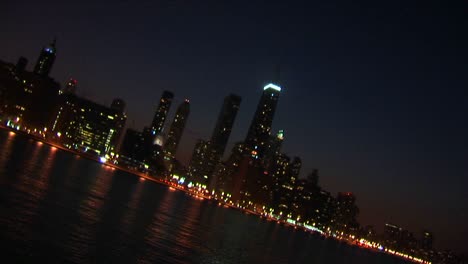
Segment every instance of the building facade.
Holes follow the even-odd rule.
[[[153,118],[151,125],[151,135],[155,137],[163,131],[164,126],[167,116],[168,113],[170,109],[174,95],[172,92],[168,91],[163,91],[159,104]]]
[[[262,95],[247,134],[245,141],[246,149],[253,154],[254,159],[263,160],[268,146],[274,116],[279,97],[281,91],[281,87],[275,84],[271,83],[264,86]]]
[[[164,145],[164,150],[165,158],[168,160],[174,159],[177,151],[178,146],[182,137],[185,127],[190,111],[190,104],[188,99],[186,99],[178,106],[174,119],[171,124],[167,139]]]
[[[99,156],[111,155],[112,156],[116,154],[116,150],[118,146],[119,138],[125,125],[126,117],[125,113],[119,110],[101,105],[86,99],[78,97],[72,94],[68,94],[61,97],[63,98],[56,116],[55,121],[52,127],[53,135],[60,142],[69,148]]]
[[[40,53],[39,57],[36,64],[34,68],[34,73],[43,77],[47,77],[51,71],[56,57],[56,41],[54,38],[54,40],[50,45],[43,47],[43,48]]]

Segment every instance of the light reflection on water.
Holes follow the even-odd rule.
[[[5,247],[3,257],[12,259],[16,262],[40,262],[103,263],[387,263],[405,263],[399,259],[358,249],[329,240],[324,240],[309,234],[230,209],[219,207],[214,203],[194,199],[179,191],[170,191],[167,187],[148,181],[140,181],[138,177],[110,169],[100,164],[27,139],[18,134],[12,135],[0,130],[0,143],[3,150],[0,155],[0,237]]]

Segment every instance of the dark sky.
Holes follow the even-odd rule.
[[[163,89],[174,91],[176,105],[189,97],[191,104],[191,115],[177,156],[185,163],[189,162],[195,139],[210,137],[224,96],[232,92],[243,98],[230,143],[244,139],[264,84],[273,77],[275,65],[280,64],[283,89],[274,121],[274,130],[286,129],[283,151],[289,155],[302,157],[304,176],[314,168],[320,169],[320,184],[330,192],[351,191],[356,194],[361,211],[360,220],[362,224],[373,224],[380,230],[386,221],[412,230],[419,235],[422,227],[435,231],[436,246],[467,252],[468,238],[468,139],[468,74],[468,7],[461,1],[345,1],[341,2],[287,1],[119,1],[36,1],[8,0],[0,5],[0,59],[13,62],[22,55],[30,59],[29,70],[33,67],[42,46],[57,36],[57,58],[51,75],[62,84],[70,77],[78,79],[78,94],[108,105],[117,96],[127,101],[128,126],[140,129],[149,124]]]

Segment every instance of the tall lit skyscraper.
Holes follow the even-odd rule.
[[[225,98],[224,102],[211,138],[211,143],[214,149],[221,158],[224,153],[229,137],[231,133],[232,129],[241,101],[241,97],[233,94],[231,94]]]
[[[170,129],[166,142],[164,145],[164,151],[167,157],[174,157],[176,153],[179,144],[185,127],[188,116],[190,112],[190,107],[189,100],[185,99],[183,103],[179,105],[178,110],[177,108],[176,114],[172,123]]]
[[[213,155],[211,143],[210,141],[206,141],[199,139],[196,144],[192,156],[189,167],[189,175],[195,186],[198,187],[207,188],[215,165],[213,161]]]
[[[48,76],[51,70],[56,57],[56,41],[54,38],[54,40],[50,45],[43,48],[41,52],[37,62],[34,69],[34,73],[44,77]]]
[[[101,105],[86,99],[78,97],[72,94],[68,94],[65,99],[61,103],[52,127],[53,135],[57,134],[61,142],[68,147],[73,149],[95,154],[102,156],[106,154],[113,155],[118,147],[120,136],[125,126],[126,116],[122,107],[118,109]],[[120,101],[124,104],[120,99],[116,99],[113,103]]]
[[[166,118],[170,108],[174,95],[173,93],[168,91],[164,91],[162,95],[157,109],[154,116],[151,126],[151,133],[154,137],[155,136],[161,132],[163,128]]]
[[[270,136],[271,129],[274,116],[281,89],[281,87],[273,83],[270,83],[263,87],[263,93],[261,98],[258,104],[254,117],[250,126],[248,132],[245,142],[246,147],[248,151],[252,152],[252,156],[258,159],[262,160],[265,154]]]

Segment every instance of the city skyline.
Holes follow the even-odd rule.
[[[357,99],[353,98],[354,93],[347,91],[341,91],[342,101],[345,107],[339,107],[335,105],[337,111],[346,110],[346,106],[352,109],[351,113],[336,113],[336,115],[330,115],[329,111],[334,107],[327,108],[323,103],[318,102],[318,106],[311,105],[313,106],[309,110],[301,99],[297,101],[301,103],[296,104],[296,110],[301,107],[306,109],[304,111],[310,110],[314,110],[315,114],[311,114],[313,122],[315,120],[320,125],[320,114],[328,114],[328,117],[334,117],[338,119],[335,125],[328,123],[329,127],[327,128],[333,130],[342,126],[336,124],[345,124],[349,122],[355,121],[355,124],[348,124],[348,129],[343,131],[351,138],[347,139],[340,136],[340,133],[329,131],[327,132],[333,132],[329,135],[322,135],[319,137],[320,141],[324,141],[323,145],[318,144],[318,148],[314,149],[313,143],[317,144],[318,139],[314,139],[313,135],[318,135],[314,133],[307,133],[313,136],[304,136],[299,133],[298,129],[304,129],[304,125],[301,126],[299,122],[295,119],[291,118],[285,120],[286,115],[284,114],[290,111],[294,113],[303,112],[301,111],[294,111],[294,107],[291,103],[292,99],[290,98],[297,99],[301,94],[301,92],[308,95],[304,97],[314,99],[310,95],[312,94],[304,93],[302,86],[307,84],[305,83],[301,83],[303,84],[298,86],[298,82],[294,83],[294,77],[293,70],[291,70],[295,67],[288,63],[283,63],[283,71],[285,72],[284,76],[284,80],[285,85],[283,85],[285,94],[281,94],[281,99],[278,106],[277,113],[273,127],[274,127],[273,131],[276,131],[278,129],[285,129],[285,140],[283,144],[283,148],[286,148],[288,154],[300,156],[303,160],[303,164],[305,165],[304,172],[305,174],[312,170],[312,168],[318,168],[320,171],[320,182],[322,186],[334,193],[338,191],[351,191],[357,194],[357,202],[363,213],[371,214],[375,214],[375,212],[381,210],[381,208],[377,207],[378,205],[386,207],[386,211],[382,213],[382,218],[386,216],[387,220],[379,221],[379,218],[373,218],[369,215],[363,217],[368,220],[360,221],[366,223],[370,223],[372,219],[377,221],[372,221],[377,227],[379,223],[383,225],[384,222],[390,222],[398,224],[403,226],[407,223],[407,228],[417,231],[411,226],[415,226],[419,224],[424,225],[420,228],[428,228],[434,231],[436,235],[436,244],[443,235],[438,229],[442,228],[432,228],[427,225],[431,225],[431,219],[427,220],[431,214],[432,210],[429,208],[426,209],[422,207],[432,204],[432,202],[430,203],[424,202],[424,197],[430,197],[430,194],[436,193],[436,191],[440,189],[435,186],[431,185],[436,182],[437,178],[433,178],[430,173],[427,173],[431,166],[427,166],[426,162],[432,164],[437,169],[437,165],[431,162],[430,156],[431,152],[424,151],[421,147],[426,146],[428,142],[435,139],[439,139],[440,143],[436,141],[437,145],[432,147],[437,147],[442,148],[439,150],[443,150],[444,142],[438,137],[436,137],[438,133],[445,133],[442,131],[432,131],[432,133],[428,133],[426,132],[425,136],[429,138],[419,138],[419,140],[411,141],[415,135],[412,134],[411,131],[414,125],[408,124],[405,126],[394,128],[389,127],[382,122],[377,120],[380,116],[387,117],[389,121],[398,121],[398,118],[401,118],[400,113],[396,114],[391,111],[387,112],[382,112],[381,115],[369,115],[368,110],[374,108],[383,110],[374,104],[377,104],[370,98],[366,98],[369,94],[362,96],[365,98]],[[96,96],[87,95],[95,100],[95,98],[99,101],[104,99],[110,101],[105,105],[109,105],[110,102],[114,97],[120,97],[124,99],[128,104],[129,114],[129,122],[131,125],[132,116],[146,116],[150,117],[149,119],[145,117],[140,120],[137,120],[137,124],[136,128],[141,129],[143,125],[150,123],[151,118],[154,113],[154,108],[156,107],[156,103],[159,97],[163,90],[170,90],[174,92],[176,100],[173,101],[174,105],[178,105],[182,99],[186,97],[190,98],[192,103],[191,112],[192,112],[190,116],[194,118],[189,118],[188,130],[184,134],[185,140],[186,141],[182,140],[181,144],[184,148],[185,155],[182,155],[182,160],[186,159],[185,160],[185,164],[193,149],[192,144],[186,143],[191,141],[189,137],[197,138],[201,137],[207,140],[213,128],[211,124],[216,120],[216,115],[211,113],[215,113],[218,111],[220,103],[223,97],[216,96],[215,104],[204,111],[198,110],[198,114],[196,115],[195,105],[199,104],[200,106],[203,105],[201,97],[194,94],[194,91],[186,92],[184,93],[182,88],[180,88],[180,85],[174,84],[174,90],[169,87],[163,87],[164,85],[160,83],[161,88],[156,91],[152,92],[151,98],[152,103],[141,103],[140,108],[145,108],[146,110],[141,109],[137,110],[131,110],[132,108],[135,109],[139,108],[135,106],[135,101],[131,99],[128,102],[127,96],[124,96],[125,93],[117,94],[113,96],[106,95],[106,88],[103,88],[103,90],[97,90],[94,92]],[[252,105],[255,104],[258,99],[262,85],[261,82],[268,83],[264,80],[268,80],[271,77],[273,66],[278,59],[273,59],[268,63],[264,64],[270,66],[260,67],[262,69],[259,69],[261,78],[257,75],[253,82],[246,81],[242,81],[249,89],[250,92],[240,92],[235,90],[234,91],[235,87],[233,87],[233,91],[227,89],[223,91],[224,96],[230,92],[234,92],[242,96],[243,100],[246,102],[248,102],[246,107],[241,106],[238,119],[240,123],[241,121],[244,125],[238,125],[236,121],[233,130],[233,135],[230,140],[231,144],[227,149],[230,150],[232,147],[232,143],[245,136],[246,132],[245,128],[245,123],[250,122],[252,117],[253,111]],[[8,54],[2,53],[1,58],[7,61],[15,62],[18,57],[24,55],[29,59],[31,63],[29,64],[28,69],[30,69],[32,64],[35,60],[37,55],[37,50],[35,50],[35,47],[42,47],[45,43],[49,43],[51,41],[48,39],[39,39],[36,41],[42,43],[38,45],[29,44],[23,48],[23,50],[13,52],[12,48],[10,47]],[[400,204],[392,204],[392,200],[388,192],[386,192],[391,181],[404,193],[402,200],[405,197],[412,197],[413,191],[418,194],[415,198],[414,203],[412,203],[405,208],[401,208],[400,214],[404,214],[399,216],[396,214],[392,215],[392,212],[399,211],[400,209]],[[445,128],[449,129],[454,128],[453,125],[454,125],[456,129],[457,125],[450,123],[443,122],[443,120],[435,119],[437,120],[432,120],[432,115],[429,115],[430,118],[428,120],[422,119],[418,119],[420,113],[414,111],[414,110],[410,104],[411,99],[406,106],[403,99],[403,105],[401,101],[397,101],[399,106],[404,108],[407,107],[410,111],[408,112],[413,114],[413,116],[409,115],[414,119],[409,119],[408,122],[413,121],[419,120],[420,122],[425,121],[419,125],[422,125],[414,133],[421,130],[430,129],[432,126],[427,127],[428,123],[426,121],[435,121],[440,123],[438,124],[446,124]],[[63,68],[62,66],[58,66],[61,60],[66,60],[67,44],[67,38],[63,38],[59,33],[57,47],[57,54],[56,65],[52,71],[51,75],[54,77],[56,76],[57,68]],[[58,79],[62,85],[71,77],[76,78],[79,83],[78,94],[80,94],[80,89],[83,88],[86,93],[86,89],[89,89],[94,86],[90,79],[82,72],[81,78],[76,77],[72,73],[65,77],[65,74],[59,72],[58,75],[59,75]],[[460,163],[456,160],[452,160],[451,163],[443,163],[439,165],[439,169],[431,173],[442,175],[442,172],[447,173],[454,174],[458,174],[462,173],[467,170],[461,167],[457,169],[456,165],[460,166],[463,163]],[[373,177],[379,177],[385,180],[383,183],[375,180],[368,176],[363,179],[359,179],[359,173],[372,174],[379,173]],[[297,137],[299,137],[302,142],[313,142],[308,144],[308,149],[303,149],[295,143]],[[390,102],[382,97],[386,93],[384,93],[377,97],[377,101],[382,100],[379,102],[383,103],[383,106],[391,106]],[[449,152],[448,150],[459,150],[460,152],[458,158],[461,162],[462,152],[462,148],[465,141],[461,141],[459,147],[460,148],[450,148],[446,151]],[[338,147],[333,144],[342,144],[341,149],[343,151],[332,150],[331,153],[327,153],[327,146],[331,145],[332,149]],[[429,100],[428,104],[436,103],[437,102],[436,98],[432,98],[431,96],[436,95],[435,90],[430,90],[432,93],[429,94]],[[353,111],[363,114],[366,118],[360,122],[354,115]],[[373,162],[365,161],[367,159],[372,159],[369,154],[370,153],[365,154],[366,150],[372,154],[373,151],[377,152],[377,156],[373,158],[374,159]],[[413,99],[420,95],[420,90],[410,93],[408,100],[411,98]],[[406,182],[408,181],[403,180],[405,175],[410,175],[408,174],[413,174],[412,182],[408,184]],[[397,148],[397,150],[393,152],[390,149],[389,152],[383,152],[380,154],[379,150],[387,148],[390,147]],[[407,133],[401,138],[393,138],[392,131],[397,133]],[[195,87],[199,86],[202,87],[205,80],[197,80]],[[373,197],[372,193],[376,196],[380,191],[384,191],[382,196],[387,196],[382,199],[381,197]],[[401,160],[396,157],[397,154],[406,154],[406,157],[402,158]],[[448,106],[446,102],[444,105],[448,108],[446,111],[455,107],[457,107],[457,105]],[[458,218],[459,223],[464,223],[462,222],[466,217],[466,212],[459,220]],[[413,146],[413,150],[410,146],[403,146],[399,144],[407,144],[411,143],[417,146]],[[352,159],[356,159],[356,154],[358,159],[360,155],[363,155],[362,160],[358,160],[357,165],[355,160]],[[463,190],[458,190],[458,198],[464,198],[461,192]],[[372,130],[376,128],[382,129],[375,131],[378,133],[370,133],[371,129]],[[454,208],[451,215],[455,215],[455,213],[460,209]],[[353,102],[362,102],[359,104],[353,106],[355,107],[350,107],[351,106]],[[455,182],[459,181],[463,182],[462,179],[456,178],[452,178]],[[462,134],[462,133],[466,127],[460,127],[463,129],[456,131]],[[369,200],[374,199],[378,200],[372,205]],[[410,163],[415,161],[416,165],[411,166],[405,163]],[[441,212],[443,208],[435,208],[435,211]],[[340,173],[340,169],[337,170],[336,167],[340,167],[340,166],[344,167]],[[366,132],[362,138],[358,135],[363,132]],[[422,153],[426,152],[422,158],[417,155]],[[458,136],[453,139],[448,139],[449,141],[454,140],[456,143]],[[364,149],[363,154],[355,150]],[[196,130],[201,127],[206,127],[206,132],[202,129]],[[197,89],[193,89],[199,93],[204,90]],[[103,82],[107,81],[105,76],[102,76]],[[445,112],[441,112],[439,117],[443,117]],[[450,164],[454,164],[450,169],[446,166]],[[456,196],[448,201],[456,201]],[[61,47],[61,38],[64,42],[64,46]],[[2,47],[9,47],[8,44],[2,44]],[[456,190],[456,186],[448,184],[455,190]],[[422,102],[417,102],[416,106],[421,106],[420,103]],[[437,105],[435,104],[431,106],[437,109]],[[172,114],[168,118],[168,120],[172,120]],[[326,132],[327,130],[322,128],[321,132]],[[98,83],[101,81],[96,81],[96,87],[98,87]],[[335,143],[333,141],[333,140],[342,140]],[[34,56],[27,56],[33,52]],[[82,79],[86,80],[82,86]],[[316,158],[322,154],[323,158]],[[336,104],[341,100],[336,101],[332,100]],[[439,112],[435,111],[430,113],[435,114]],[[464,97],[462,92],[462,96],[460,99],[461,101]],[[187,82],[193,82],[193,75],[192,79]],[[175,80],[178,78],[174,78],[174,83],[178,83]],[[450,98],[445,97],[441,97],[447,100]],[[407,151],[402,151],[405,150],[412,150],[415,152]],[[308,152],[315,153],[312,155],[308,154]],[[405,184],[410,189],[405,189]],[[351,99],[345,99],[348,95]],[[346,120],[346,117],[352,117],[348,120]],[[374,191],[370,191],[367,189],[375,189]],[[458,219],[450,218],[450,219],[454,221]],[[201,118],[200,116],[206,116],[206,118]],[[320,129],[320,126],[314,128],[316,129]],[[378,166],[378,164],[382,164],[383,162],[383,166]],[[400,176],[394,174],[401,174],[405,174]],[[423,182],[425,181],[429,181],[429,184]],[[250,74],[243,74],[244,77]],[[249,80],[248,79],[252,80],[252,77],[245,79]],[[367,90],[368,93],[373,91],[371,90]],[[285,101],[283,107],[282,104],[283,100]],[[72,47],[69,42],[68,47]],[[107,70],[112,71],[112,67]],[[133,80],[134,78],[129,77],[130,80]],[[424,157],[424,156],[429,154],[429,157]],[[394,167],[390,165],[396,165],[400,165]],[[428,94],[422,97],[426,98]],[[386,171],[390,169],[391,173]],[[388,208],[393,208],[392,210],[388,210]],[[311,130],[305,129],[306,132]],[[395,143],[395,139],[400,139],[398,140]],[[16,34],[12,34],[9,36],[13,36]],[[128,61],[132,61],[131,57]],[[141,113],[138,115],[134,114],[136,113]],[[291,122],[289,126],[287,122]],[[309,141],[303,139],[311,139]],[[385,158],[389,158],[386,162]],[[410,212],[412,211],[416,211],[416,213]],[[407,221],[405,221],[405,217],[407,217]],[[396,99],[395,98],[390,96],[390,98]],[[427,108],[422,108],[427,111]],[[401,123],[396,122],[396,123],[401,125]],[[369,138],[365,139],[366,135]],[[451,169],[455,172],[450,172]],[[308,88],[312,90],[315,88]],[[218,95],[221,93],[214,93]],[[308,119],[307,116],[306,114],[305,118]],[[201,125],[195,125],[195,123],[199,124]],[[434,150],[432,151],[437,151],[437,148]],[[392,161],[394,162],[388,162],[388,160]],[[360,182],[362,186],[359,185],[359,181]],[[421,206],[420,209],[416,207]],[[149,88],[155,89],[152,87],[148,87]],[[80,49],[77,49],[79,53]],[[7,55],[9,57],[3,57]],[[209,88],[207,91],[211,91]],[[371,105],[365,105],[369,103]],[[423,106],[427,106],[424,103]],[[319,111],[323,109],[323,112]],[[454,120],[457,120],[454,116]],[[427,174],[430,177],[426,177]],[[461,203],[459,206],[463,206]],[[454,245],[453,248],[457,248]],[[61,33],[65,36],[66,34]],[[324,125],[323,121],[321,124]],[[444,222],[442,221],[439,219],[440,222]],[[170,80],[165,80],[168,82]],[[121,87],[120,89],[125,89]],[[316,87],[319,89],[321,87]],[[284,106],[289,106],[287,108]],[[302,119],[305,117],[303,115]],[[383,146],[381,145],[383,141]],[[188,152],[190,154],[185,154]],[[217,85],[212,84],[213,86]],[[375,166],[376,168],[371,167]],[[425,226],[424,223],[427,223]],[[54,35],[50,33],[48,34]],[[299,119],[301,119],[299,115]],[[371,122],[375,122],[374,124]],[[445,166],[441,165],[445,164]],[[363,143],[365,144],[358,144]],[[337,174],[339,175],[332,175]],[[371,205],[367,204],[370,203]],[[394,219],[387,219],[392,218]],[[135,75],[138,76],[138,74]],[[337,97],[340,98],[340,96]],[[198,117],[193,116],[199,116]],[[189,124],[192,123],[192,125]],[[449,126],[452,125],[452,127]],[[444,159],[441,160],[444,161]],[[437,98],[438,99],[442,98]]]

